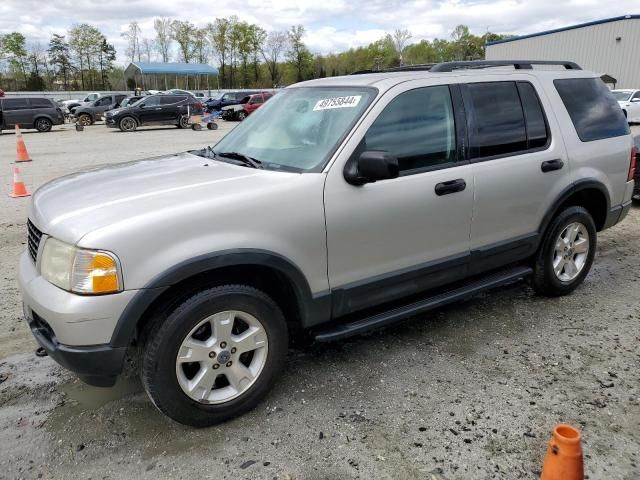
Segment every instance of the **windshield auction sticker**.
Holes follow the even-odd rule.
[[[361,96],[359,95],[357,96],[345,96],[323,99],[319,100],[314,107],[312,111],[317,111],[322,110],[340,108],[347,108],[356,107],[361,100]]]

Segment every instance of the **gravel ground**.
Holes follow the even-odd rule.
[[[411,320],[399,326],[339,343],[296,347],[290,351],[287,369],[267,399],[254,412],[211,429],[194,430],[171,422],[153,408],[132,371],[110,390],[85,386],[49,359],[32,355],[35,344],[22,317],[15,277],[16,258],[24,247],[26,199],[9,200],[3,192],[0,199],[0,439],[0,478],[185,478],[189,476],[258,479],[406,479],[537,478],[549,435],[555,423],[569,422],[583,429],[586,472],[590,479],[640,479],[640,356],[638,351],[640,310],[637,292],[640,285],[640,208],[634,207],[625,222],[599,235],[598,255],[590,276],[573,295],[557,299],[537,298],[526,284],[518,283]],[[34,162],[21,166],[31,190],[50,178],[88,166],[205,146],[233,126],[223,122],[219,132],[188,132],[167,128],[125,135],[96,125],[80,133],[61,127],[51,134],[24,134]],[[13,159],[14,137],[5,133],[0,138],[0,151],[3,159]],[[2,178],[6,189],[10,183],[8,174]]]

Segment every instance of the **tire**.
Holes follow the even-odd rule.
[[[238,121],[242,121],[247,118],[247,114],[243,109],[236,114],[236,118]]]
[[[127,116],[122,118],[119,122],[119,127],[122,132],[132,132],[136,130],[137,126],[137,122],[134,117],[129,116]]]
[[[49,132],[52,128],[52,123],[49,119],[45,118],[39,118],[35,120],[34,125],[36,129],[40,132],[44,133],[45,132]]]
[[[205,290],[190,297],[173,310],[164,321],[157,320],[151,328],[143,349],[142,382],[151,400],[159,410],[177,422],[194,427],[207,427],[235,417],[252,409],[263,399],[284,367],[288,345],[288,334],[286,322],[280,309],[270,297],[255,288],[241,285],[226,285]],[[262,345],[249,352],[240,354],[235,348],[242,349],[236,338],[249,330],[241,331],[243,324],[254,330],[253,339],[262,341]],[[189,362],[190,357],[204,359],[197,362]],[[251,372],[251,376],[237,377]],[[225,322],[232,317],[231,324]],[[212,319],[217,314],[218,320]]]
[[[93,124],[93,120],[89,114],[83,113],[78,116],[78,123],[85,127]]]
[[[552,297],[567,295],[577,288],[588,274],[594,259],[597,243],[597,231],[592,217],[584,207],[574,206],[566,209],[556,216],[548,227],[535,259],[534,270],[532,278],[532,285],[537,294]]]
[[[218,128],[218,127],[217,123],[212,122],[207,124],[207,128],[210,130],[217,130]]]
[[[182,115],[178,120],[177,127],[181,129],[185,129],[189,128],[189,117],[186,115]]]

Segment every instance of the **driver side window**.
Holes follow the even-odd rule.
[[[385,151],[398,158],[400,175],[414,174],[439,165],[443,165],[454,161],[456,157],[456,145],[454,116],[450,92],[448,86],[435,86],[414,89],[400,94],[388,104],[371,126],[365,136],[365,149],[371,151]]]
[[[145,107],[149,107],[158,106],[160,105],[160,97],[158,96],[151,96],[146,99],[145,99],[144,103]]]

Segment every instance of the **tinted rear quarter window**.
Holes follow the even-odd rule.
[[[629,126],[619,105],[607,87],[599,78],[585,78],[583,79],[560,79],[554,80],[554,84],[572,121],[580,140],[586,142],[630,134]]]
[[[167,95],[160,98],[160,104],[163,105],[168,105],[173,104],[183,99],[184,98],[176,95]]]
[[[31,105],[32,108],[51,108],[53,107],[52,103],[49,99],[43,98],[31,98],[29,101]]]

